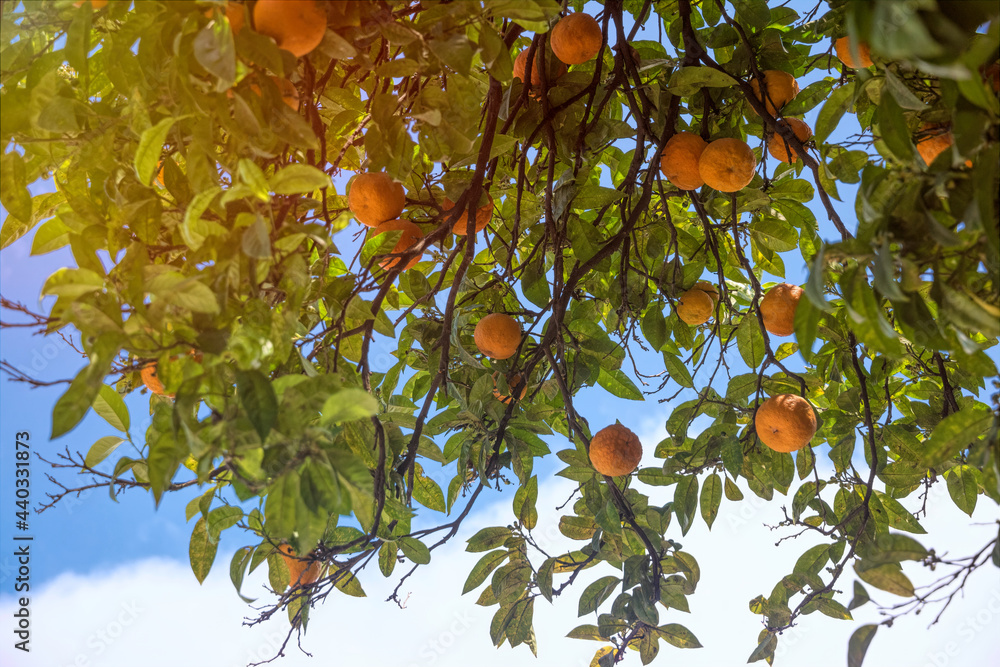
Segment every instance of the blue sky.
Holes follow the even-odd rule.
[[[253,541],[235,530],[224,533],[212,575],[199,587],[188,566],[188,542],[192,525],[184,522],[184,506],[199,490],[166,495],[158,510],[149,495],[129,491],[113,503],[104,488],[67,498],[50,510],[30,517],[32,542],[31,574],[34,653],[28,657],[11,649],[9,638],[0,646],[0,663],[19,666],[106,665],[150,665],[243,665],[280,643],[286,627],[281,617],[262,627],[241,628],[243,618],[255,615],[235,594],[226,572],[232,551]],[[491,664],[586,665],[599,644],[562,638],[570,629],[593,618],[576,619],[576,601],[586,582],[611,571],[595,567],[564,599],[535,609],[540,658],[534,662],[526,649],[491,648],[487,629],[494,609],[474,606],[475,594],[459,597],[467,573],[479,556],[462,552],[464,541],[476,527],[508,523],[513,488],[487,493],[462,532],[402,589],[410,594],[406,610],[382,601],[396,583],[374,572],[362,579],[370,598],[357,600],[333,596],[316,611],[302,646],[317,658],[310,661],[291,646],[282,665],[306,665],[328,660],[367,665],[440,665]],[[773,544],[781,534],[763,526],[779,522],[782,497],[766,504],[741,485],[747,500],[738,505],[725,501],[711,534],[700,520],[685,538],[674,535],[702,563],[703,575],[699,591],[691,598],[692,616],[671,613],[668,621],[686,624],[706,648],[686,652],[661,645],[661,661],[687,665],[742,664],[752,649],[761,624],[745,605],[756,594],[766,594],[809,545],[804,538],[775,550]],[[866,665],[978,665],[1000,656],[993,640],[1000,625],[1000,586],[993,571],[977,573],[966,597],[956,601],[941,623],[925,633],[929,618],[907,619],[876,636]],[[113,431],[93,412],[71,433],[54,442],[48,440],[52,407],[65,386],[29,390],[4,378],[0,383],[1,459],[0,486],[0,618],[11,619],[15,570],[10,538],[13,524],[12,469],[14,432],[30,431],[33,449],[52,461],[64,448],[85,453],[95,440]],[[860,621],[874,619],[870,605],[856,613],[856,622],[834,621],[814,613],[779,641],[778,666],[807,662],[820,667],[845,664],[847,638]],[[929,506],[927,546],[947,546],[958,557],[988,541],[997,507],[983,497],[972,520],[955,509],[939,484]],[[654,402],[624,402],[599,389],[582,391],[577,406],[595,429],[619,419],[641,435],[649,465],[671,407]],[[51,272],[74,263],[68,250],[30,257],[32,233],[0,253],[0,292],[38,311],[40,286]],[[0,336],[0,357],[44,379],[71,377],[82,364],[82,357],[57,337],[42,338],[6,328]],[[538,504],[542,519],[536,533],[554,546],[570,544],[554,528],[559,515],[553,508],[567,498],[574,485],[551,475],[562,465],[553,457],[535,464],[542,490]],[[148,422],[148,397],[137,392],[127,398],[135,435],[143,433]],[[32,502],[38,504],[55,488],[45,478],[49,466],[32,459]],[[797,250],[784,254],[788,281],[801,283],[806,275]],[[853,227],[853,188],[841,185],[840,215]],[[244,584],[244,595],[264,598],[262,568]],[[672,499],[673,488],[644,487],[655,503]],[[817,201],[814,206],[825,239],[837,239]],[[352,225],[335,239],[343,251],[358,228]],[[857,131],[849,116],[831,141]],[[927,580],[918,568],[908,568],[915,581]],[[449,477],[431,470],[443,487]],[[736,354],[733,374],[744,370]],[[403,654],[402,662],[379,648]],[[553,451],[568,444],[553,438]],[[695,376],[696,386],[704,386],[708,378]],[[812,126],[818,108],[805,116]],[[625,664],[640,664],[635,654]],[[380,638],[391,631],[391,644]],[[825,446],[816,453],[825,460]]]

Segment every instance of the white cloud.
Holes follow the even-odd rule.
[[[173,667],[177,665],[239,667],[271,656],[284,638],[287,622],[283,615],[262,626],[247,628],[241,624],[255,613],[238,599],[228,579],[228,555],[221,555],[206,583],[199,587],[186,563],[153,559],[128,564],[110,572],[57,577],[31,598],[33,642],[30,656],[14,650],[9,639],[0,648],[0,663],[14,667]],[[600,643],[565,639],[565,634],[578,624],[594,622],[594,616],[576,619],[577,599],[588,581],[612,572],[608,567],[592,568],[553,606],[539,600],[534,613],[540,654],[535,661],[526,648],[491,647],[488,626],[495,610],[474,605],[478,592],[460,596],[465,577],[480,555],[464,553],[464,540],[478,527],[508,523],[513,489],[499,493],[488,494],[493,503],[468,518],[466,529],[402,587],[406,610],[384,601],[398,579],[385,580],[374,570],[362,580],[370,597],[360,600],[335,593],[315,611],[302,645],[314,658],[303,655],[292,641],[285,658],[272,664],[290,667],[328,663],[394,667],[487,667],[513,664],[543,667],[586,667]],[[690,599],[692,614],[660,610],[661,622],[682,622],[697,635],[706,648],[684,651],[661,644],[660,661],[685,666],[743,664],[755,645],[761,621],[747,610],[747,602],[757,594],[766,594],[811,543],[806,537],[775,548],[779,534],[761,526],[779,521],[782,498],[770,503],[759,502],[744,488],[748,500],[738,505],[725,500],[711,534],[700,520],[687,536],[681,538],[674,522],[668,534],[699,560],[703,575],[697,592]],[[1000,585],[991,564],[973,577],[965,598],[957,599],[940,624],[927,631],[930,615],[900,620],[893,629],[881,628],[869,652],[867,666],[906,665],[917,667],[987,664],[1000,655],[995,636],[1000,627]],[[845,666],[847,639],[858,625],[876,618],[870,605],[855,612],[856,622],[836,621],[814,613],[780,639],[777,667],[805,664],[821,667]],[[927,526],[938,547],[947,546],[953,556],[967,555],[995,534],[995,524],[975,525],[943,498],[932,503]],[[538,506],[541,520],[536,533],[544,548],[554,554],[569,543],[555,528],[559,514],[553,509],[567,499],[575,484],[555,477],[544,484]],[[263,567],[244,584],[243,594],[265,598]],[[975,520],[988,520],[996,508],[983,497]],[[672,499],[673,489],[647,488],[656,503]],[[0,618],[12,619],[13,599],[0,599]],[[918,565],[906,568],[915,580],[927,581]],[[624,666],[640,665],[637,655],[631,653]],[[849,590],[853,578],[846,574],[841,589]],[[892,596],[880,592],[876,599],[891,603]]]

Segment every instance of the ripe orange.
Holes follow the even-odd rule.
[[[768,399],[758,407],[754,418],[755,430],[760,441],[776,452],[788,453],[795,452],[809,443],[817,430],[817,420],[814,412],[808,401],[800,396],[789,394],[780,394]]]
[[[497,378],[499,373],[495,372],[492,376],[494,386],[493,395],[503,403],[508,404],[513,400],[512,396],[503,394],[497,386]],[[515,372],[507,377],[507,383],[510,390],[514,391],[518,385],[523,381],[523,375],[519,372]],[[526,381],[518,396],[518,400],[522,400],[527,393],[528,388]]]
[[[954,137],[948,125],[924,123],[921,128],[922,137],[916,141],[916,148],[925,164],[929,166],[943,152],[950,149],[954,142]],[[971,160],[967,160],[964,164],[968,167],[972,166]]]
[[[297,57],[301,57],[311,52],[321,43],[327,28],[327,17],[325,9],[313,0],[257,0],[253,13],[254,25],[257,32],[274,38],[279,48],[285,49]]]
[[[290,546],[286,544],[280,544],[278,549],[283,560],[289,572],[289,585],[294,588],[311,584],[318,580],[322,570],[322,562],[313,560],[305,560],[297,558],[295,550]]]
[[[778,70],[765,70],[763,75],[767,98],[765,107],[772,116],[777,115],[778,111],[798,94],[799,90],[798,83],[792,75],[786,72]],[[760,81],[755,78],[749,83],[756,97],[761,100],[761,90]]]
[[[706,183],[699,173],[699,160],[704,150],[708,144],[698,135],[686,132],[681,132],[674,135],[666,144],[661,154],[660,165],[661,171],[666,179],[673,185],[682,190],[695,190]]]
[[[710,319],[714,308],[714,301],[709,294],[699,289],[692,288],[684,293],[679,299],[676,307],[677,315],[681,320],[690,325],[702,325]]]
[[[699,172],[706,185],[721,192],[737,192],[752,181],[757,165],[752,149],[745,143],[737,139],[723,138],[711,142],[704,150],[699,160]]]
[[[230,25],[233,35],[237,35],[242,29],[246,22],[245,5],[231,1],[226,4],[225,14]]]
[[[560,19],[552,30],[550,40],[552,50],[559,60],[568,65],[580,64],[588,61],[596,55],[600,50],[603,40],[601,27],[595,19],[589,15],[581,12],[577,12]]]
[[[554,58],[552,54],[548,52],[546,59],[547,67],[547,83],[550,88],[555,84],[556,79],[566,71],[566,65]],[[513,77],[524,82],[527,68],[527,55],[529,49],[524,49],[516,58],[513,64]],[[532,63],[531,86],[540,86],[542,82],[541,75],[541,50],[536,48]]]
[[[794,325],[795,313],[803,291],[800,287],[786,283],[780,283],[769,289],[760,302],[760,309],[765,329],[771,334],[782,337],[791,335],[794,331]]]
[[[475,230],[477,233],[483,230],[491,220],[494,210],[494,201],[491,196],[487,195],[487,202],[476,211],[474,220]],[[456,235],[463,236],[467,235],[468,223],[468,210],[466,208],[453,225],[452,230]],[[446,197],[442,204],[443,211],[447,212],[454,208],[455,203]]]
[[[851,52],[850,39],[847,35],[836,40],[834,44],[835,50],[838,58],[846,67],[858,70],[859,66],[865,68],[872,66],[873,62],[870,57],[870,48],[868,44],[860,41],[857,45],[858,56],[859,60],[855,61]]]
[[[383,172],[359,174],[352,182],[348,194],[348,205],[357,220],[365,225],[373,227],[383,222],[397,218],[401,213],[405,205],[405,193],[402,186]]]
[[[779,134],[775,133],[767,141],[768,152],[776,159],[785,163],[793,163],[797,162],[798,157],[784,139]],[[810,139],[813,135],[811,128],[802,120],[790,117],[778,122],[791,128],[794,134],[800,141],[804,143]]]
[[[589,454],[590,460],[594,468],[603,475],[616,477],[630,474],[639,464],[642,454],[642,447],[639,438],[629,428],[617,423],[599,430],[593,437],[590,443]]]
[[[102,8],[106,6],[109,0],[76,0],[72,6],[79,8],[86,4],[90,4],[93,10],[97,10]]]
[[[477,349],[486,356],[498,360],[503,360],[512,357],[516,352],[521,340],[521,328],[519,323],[512,317],[503,313],[492,313],[482,318],[477,324],[474,331],[474,339]]]
[[[402,233],[392,252],[397,253],[405,252],[423,237],[423,233],[419,227],[409,220],[399,219],[382,222],[375,227],[372,234],[372,238],[386,232],[400,230]],[[398,256],[381,260],[379,265],[384,269],[394,268],[403,258]],[[408,270],[417,264],[421,259],[421,255],[419,254],[406,262],[401,270]]]
[[[718,288],[713,284],[707,281],[697,281],[692,287],[692,289],[696,289],[705,292],[712,300],[714,305],[718,303],[720,296]]]
[[[141,369],[140,376],[143,383],[150,392],[157,395],[173,398],[175,394],[166,394],[164,385],[158,377],[157,370],[157,364],[154,363]]]

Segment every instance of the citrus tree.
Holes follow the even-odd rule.
[[[491,642],[534,647],[533,606],[573,593],[596,621],[571,630],[571,636],[601,642],[594,664],[611,665],[632,649],[651,662],[661,644],[698,648],[697,638],[676,620],[699,582],[698,559],[675,542],[698,520],[711,526],[722,502],[787,495],[783,527],[823,538],[749,606],[765,623],[749,659],[772,661],[780,633],[815,612],[848,620],[874,588],[897,596],[883,623],[934,604],[939,614],[980,566],[1000,563],[997,538],[966,558],[942,559],[919,521],[930,489],[943,484],[960,510],[1000,500],[996,365],[987,352],[1000,332],[998,213],[998,6],[992,2],[834,0],[800,9],[753,0],[617,0],[586,8],[578,1],[414,2],[27,0],[2,2],[2,246],[32,232],[35,255],[69,247],[76,263],[49,276],[41,293],[55,298],[42,314],[6,300],[41,332],[72,336],[88,359],[54,406],[51,437],[58,440],[93,409],[114,429],[88,450],[55,459],[116,494],[201,489],[189,507],[191,567],[200,582],[211,568],[222,531],[242,531],[247,541],[228,566],[238,591],[246,573],[264,565],[277,597],[258,620],[286,611],[294,634],[332,590],[362,597],[364,577],[416,575],[494,488],[513,496],[509,525],[478,526],[466,549],[483,554],[464,586],[494,609]],[[626,425],[590,423],[573,402],[585,387],[627,399],[666,402],[670,411],[663,442],[642,444]],[[558,525],[580,548],[549,555],[534,539],[542,457],[557,457],[578,488]],[[946,574],[930,590],[915,588],[900,564],[909,560]],[[137,433],[123,395],[148,393],[150,426]],[[849,664],[859,665],[879,625],[863,625],[850,638]],[[801,258],[805,285],[786,284],[786,262]],[[589,567],[603,575],[577,593],[571,585]],[[55,188],[32,197],[27,186],[46,177]],[[440,486],[426,471],[443,466],[449,478]],[[656,463],[636,471],[644,446]],[[8,365],[13,380],[42,383]]]

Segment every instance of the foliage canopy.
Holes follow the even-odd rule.
[[[569,591],[580,570],[595,567],[608,573],[580,592],[579,614],[598,614],[570,636],[602,642],[594,664],[611,665],[633,648],[649,663],[663,642],[684,649],[701,645],[677,619],[700,580],[697,559],[676,542],[698,519],[712,525],[723,498],[789,496],[783,526],[823,536],[770,591],[750,603],[766,624],[749,659],[772,661],[780,632],[812,612],[849,620],[871,587],[900,596],[884,622],[927,605],[901,567],[906,560],[968,573],[1000,557],[996,538],[971,557],[945,562],[930,548],[915,507],[940,483],[970,515],[981,495],[1000,503],[996,366],[987,353],[1000,333],[998,10],[993,2],[830,2],[802,12],[756,0],[617,0],[594,13],[603,34],[599,55],[560,74],[547,43],[549,29],[578,2],[531,1],[319,3],[328,27],[318,47],[298,59],[254,26],[253,2],[112,0],[100,8],[59,0],[2,3],[2,247],[33,231],[33,254],[69,247],[76,263],[50,276],[42,293],[55,298],[36,326],[75,335],[88,360],[54,407],[52,438],[67,434],[92,408],[117,431],[68,461],[116,493],[135,487],[161,494],[196,485],[204,492],[188,506],[193,573],[204,580],[223,530],[243,530],[250,539],[229,564],[234,584],[266,561],[277,600],[260,619],[286,609],[294,630],[305,628],[310,607],[333,590],[364,596],[358,570],[373,561],[387,578],[420,567],[455,533],[485,490],[513,487],[512,523],[476,531],[467,550],[484,554],[464,585],[495,611],[490,639],[534,648],[533,606]],[[615,479],[596,474],[588,458],[589,439],[599,428],[574,408],[574,395],[590,386],[625,399],[669,402],[668,437],[654,446],[655,464]],[[748,143],[758,164],[750,183],[735,193],[676,189],[660,176],[660,151],[677,131]],[[351,172],[384,172],[406,188],[406,213],[424,234],[399,262],[385,262],[401,233],[373,234],[353,219],[341,184]],[[532,540],[540,483],[533,467],[552,445],[579,491],[558,525],[579,549],[547,555]],[[776,393],[805,396],[820,421],[810,445],[793,454],[772,451],[755,436],[754,409]],[[794,318],[794,343],[766,332],[758,303],[798,256],[809,271]],[[501,362],[483,356],[472,341],[476,323],[489,313],[511,314],[525,332],[516,354]],[[165,390],[149,394],[150,426],[137,434],[122,396],[143,388],[139,373],[153,363]],[[709,322],[690,327],[675,313],[679,297],[700,280],[715,285]],[[782,108],[755,95],[768,70],[811,81]],[[322,565],[316,581],[291,587],[282,543]],[[832,44],[846,34],[853,49],[869,44],[873,67],[842,68]],[[850,639],[849,664],[859,666],[878,625],[865,625]],[[814,135],[804,144],[782,120],[816,111]],[[513,77],[513,58],[524,51],[541,84],[532,89]],[[478,209],[491,200],[495,212],[484,232],[453,234],[458,218],[472,231]],[[852,600],[836,592],[849,566],[857,577]],[[652,486],[673,487],[672,500],[656,506],[648,495]],[[780,142],[791,163],[769,161],[765,142]],[[27,185],[51,177],[55,190],[31,197]],[[925,165],[921,144],[932,139],[944,148]],[[451,472],[441,486],[424,469],[441,465]],[[834,472],[821,475],[817,457],[828,457]],[[112,456],[112,474],[95,469]]]

